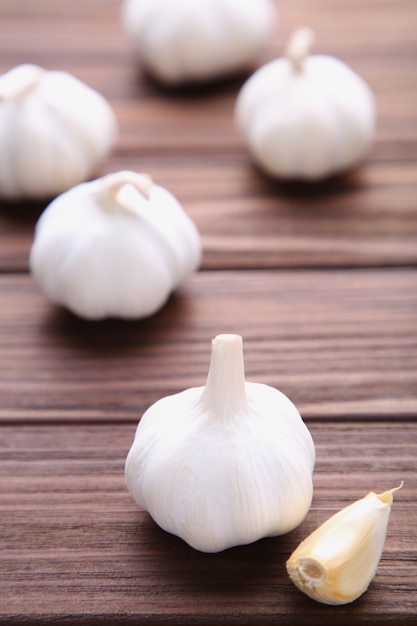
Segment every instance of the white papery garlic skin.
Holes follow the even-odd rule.
[[[293,403],[281,392],[267,385],[245,381],[242,339],[239,335],[219,335],[213,340],[211,362],[206,384],[159,400],[145,412],[138,425],[134,441],[126,459],[125,472],[127,486],[135,502],[148,512],[161,528],[180,537],[192,547],[203,552],[218,552],[234,546],[251,543],[263,537],[287,533],[301,523],[309,509],[312,497],[312,476],[315,459],[314,445],[310,434]]]
[[[64,306],[77,315],[91,320],[113,317],[131,319],[149,316],[159,310],[164,305],[172,291],[199,265],[201,258],[201,241],[197,229],[174,196],[166,189],[153,183],[149,176],[129,171],[121,171],[75,187],[57,198],[48,206],[38,220],[29,261],[32,274],[47,296],[53,301]]]
[[[287,570],[291,579],[298,588],[311,598],[322,603],[332,605],[346,604],[354,601],[365,592],[375,575],[384,548],[393,495],[401,486],[378,495],[373,492],[343,509],[331,517],[302,542],[287,561]]]
[[[149,73],[163,83],[174,85],[190,82],[200,82],[215,79],[241,70],[251,65],[264,46],[273,29],[276,17],[274,2],[269,0],[170,0],[124,0],[122,13],[124,28],[136,48],[142,63]]]
[[[319,180],[352,167],[363,159],[372,146],[375,132],[375,108],[373,94],[366,82],[342,61],[330,56],[308,54],[313,38],[312,29],[304,28],[295,32],[289,42],[284,56],[268,63],[257,70],[243,85],[238,95],[235,110],[236,123],[246,142],[254,162],[269,176],[280,179],[292,179]]]
[[[22,64],[0,76],[0,196],[8,199],[31,198],[50,198],[89,178],[97,166],[113,147],[117,136],[117,122],[113,110],[103,96],[69,73],[61,71],[48,71],[34,64]]]

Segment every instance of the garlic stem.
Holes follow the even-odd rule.
[[[247,406],[243,350],[243,341],[241,336],[233,334],[221,334],[212,339],[212,349],[210,366],[204,391],[202,397],[202,402],[205,409],[211,412],[221,419],[227,419],[244,411]]]
[[[102,196],[103,206],[107,208],[114,208],[115,205],[123,209],[136,215],[138,213],[131,199],[125,197],[126,187],[131,186],[147,200],[149,200],[151,188],[153,184],[152,178],[146,174],[140,174],[127,170],[109,174],[100,179],[100,183],[99,192]]]
[[[305,61],[311,49],[315,36],[314,32],[311,28],[303,27],[298,29],[293,33],[288,42],[285,50],[284,55],[291,63],[294,71],[298,73],[303,72]]]
[[[28,94],[39,82],[41,78],[45,73],[45,69],[32,64],[24,64],[9,71],[0,78],[0,101],[21,98]]]
[[[151,177],[145,174],[138,174],[131,171],[126,170],[118,172],[103,177],[102,182],[104,186],[107,197],[117,200],[117,197],[122,187],[126,185],[131,185],[147,199],[149,199],[151,186],[153,185]]]

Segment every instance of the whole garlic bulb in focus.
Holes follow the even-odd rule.
[[[263,384],[245,381],[242,339],[239,335],[217,335],[213,341],[210,368],[205,386],[192,388],[159,400],[146,411],[139,422],[134,440],[126,460],[125,473],[127,486],[133,498],[163,529],[180,537],[192,547],[203,552],[218,552],[233,546],[251,543],[263,537],[287,533],[301,523],[309,509],[313,493],[312,476],[315,460],[314,444],[309,432],[292,402],[278,390]]]
[[[22,64],[0,76],[0,196],[8,199],[52,197],[89,178],[98,164],[112,148],[117,136],[117,122],[112,109],[103,96],[67,72],[46,70],[33,64]]]
[[[235,110],[237,124],[244,136],[254,161],[265,173],[275,178],[317,180],[352,167],[363,159],[373,143],[375,128],[374,96],[365,81],[340,60],[330,56],[308,54],[313,38],[313,32],[306,27],[296,31],[289,41],[284,57],[272,61],[257,70],[242,87],[238,95]]]
[[[162,83],[173,85],[190,82],[202,82],[222,77],[244,69],[252,64],[271,33],[275,22],[275,8],[272,0],[166,0],[123,0],[123,23],[126,31],[136,48],[142,63],[146,70]]]
[[[49,298],[81,317],[89,319],[101,319],[106,317],[139,318],[151,315],[163,306],[171,293],[199,264],[201,256],[201,243],[198,231],[177,200],[169,191],[153,183],[148,176],[128,171],[121,171],[75,187],[55,199],[45,210],[38,220],[29,260],[30,269],[35,279]]]

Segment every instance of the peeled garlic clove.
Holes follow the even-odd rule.
[[[374,577],[383,551],[394,492],[403,487],[401,482],[401,486],[378,495],[372,492],[335,514],[319,527],[300,544],[287,561],[287,570],[291,580],[300,590],[313,599],[321,603],[333,605],[346,604],[352,602],[365,592]]]

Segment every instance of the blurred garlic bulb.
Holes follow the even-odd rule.
[[[206,552],[218,552],[233,546],[251,543],[263,537],[287,533],[301,523],[310,508],[313,488],[312,475],[315,459],[314,445],[310,434],[293,403],[281,392],[267,385],[245,381],[242,339],[238,334],[217,335],[213,341],[210,368],[205,386],[192,388],[159,400],[146,411],[139,422],[134,440],[126,460],[125,473],[127,486],[135,502],[147,511],[160,527],[180,537],[195,549]]]
[[[199,264],[201,257],[201,243],[198,231],[177,200],[169,191],[155,184],[148,176],[128,171],[121,171],[75,187],[55,199],[45,210],[38,220],[29,261],[32,274],[47,296],[53,301],[64,306],[81,317],[89,319],[101,319],[106,317],[139,318],[151,315],[163,306],[171,293]]]
[[[117,133],[117,124],[115,116],[110,106],[103,96],[73,76],[63,71],[48,71],[33,64],[25,64],[16,67],[0,76],[0,196],[8,199],[53,197],[90,177],[97,165],[108,153],[113,146]]]
[[[372,492],[335,514],[304,540],[287,560],[287,570],[291,579],[298,588],[311,598],[319,602],[332,605],[344,604],[352,602],[365,592],[374,577],[383,551],[394,492],[403,485],[378,495]]]
[[[296,31],[289,42],[284,56],[268,63],[257,70],[245,83],[238,94],[235,110],[236,122],[245,139],[254,162],[268,175],[274,178],[318,180],[352,167],[364,158],[373,143],[375,128],[374,98],[370,88],[363,79],[339,59],[325,55],[308,55],[314,35],[310,29],[303,28]]]
[[[123,0],[123,23],[126,31],[136,48],[142,63],[149,73],[163,83],[171,85],[190,82],[200,82],[217,78],[239,71],[251,65],[262,48],[272,31],[275,19],[275,10],[273,0],[166,0]]]

